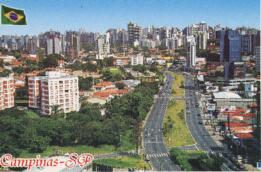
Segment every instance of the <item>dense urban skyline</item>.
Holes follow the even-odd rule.
[[[28,20],[28,25],[16,27],[10,26],[1,26],[1,34],[11,34],[15,35],[28,34],[37,34],[51,29],[63,32],[66,30],[79,30],[81,27],[87,31],[98,32],[104,32],[110,28],[126,28],[128,22],[131,21],[138,23],[140,26],[144,27],[153,25],[157,27],[160,26],[164,26],[171,27],[171,26],[183,28],[193,23],[197,23],[201,21],[207,22],[210,25],[222,24],[220,26],[227,26],[233,28],[243,26],[259,28],[259,0],[253,0],[249,1],[241,0],[232,0],[228,1],[222,0],[208,0],[201,4],[199,0],[195,1],[188,0],[184,1],[171,0],[167,1],[137,1],[133,2],[128,0],[117,0],[108,2],[101,0],[91,1],[87,0],[83,0],[75,2],[71,1],[39,1],[3,0],[2,3],[11,6],[24,9],[26,12]]]

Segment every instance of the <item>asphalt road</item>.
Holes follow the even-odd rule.
[[[206,129],[203,124],[202,118],[201,117],[199,108],[197,106],[197,101],[194,88],[194,84],[192,79],[190,75],[189,74],[186,78],[185,85],[186,89],[185,93],[186,103],[186,115],[187,123],[192,135],[197,143],[196,146],[200,149],[207,151],[211,151],[213,149],[217,150],[220,148],[215,142],[209,134],[209,133]]]
[[[195,93],[195,87],[193,79],[192,81],[192,76],[188,74],[188,75],[185,76],[185,86],[186,112],[186,121],[191,133],[194,138],[196,142],[196,147],[199,149],[209,152],[216,153],[220,155],[223,155],[224,153],[229,154],[231,154],[230,153],[226,147],[217,145],[216,143],[210,135],[203,124],[203,122],[198,105],[197,99]],[[238,170],[238,168],[230,161],[228,157],[223,156],[224,161],[225,159],[225,164],[224,164],[226,167],[225,171],[228,171],[228,169],[233,170]]]
[[[177,171],[181,169],[170,160],[168,151],[163,142],[162,125],[163,127],[163,118],[168,104],[170,93],[171,95],[171,88],[173,79],[171,75],[170,74],[166,74],[166,79],[165,84],[161,90],[160,89],[159,94],[153,107],[150,114],[149,115],[144,128],[144,146],[146,158],[149,159],[153,167],[153,170],[162,171]]]

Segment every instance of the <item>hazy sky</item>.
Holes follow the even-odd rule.
[[[260,4],[259,0],[0,0],[0,3],[13,7],[24,9],[27,16],[28,26],[0,26],[0,35],[5,34],[19,35],[22,34],[37,34],[51,29],[63,32],[66,30],[79,30],[81,27],[87,31],[100,32],[104,32],[110,28],[126,28],[129,21],[132,21],[142,26],[169,26],[184,27],[194,23],[204,21],[211,25],[221,24],[221,26],[237,27],[238,26],[247,26],[259,28],[260,23],[260,19],[259,15],[260,11]]]

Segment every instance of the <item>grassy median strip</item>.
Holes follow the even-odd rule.
[[[95,160],[94,162],[97,164],[108,166],[115,168],[126,168],[143,169],[150,169],[150,166],[139,156],[135,156],[131,157],[123,156],[125,157],[120,157],[107,159]]]
[[[185,104],[185,100],[171,100],[169,103],[166,113],[164,117],[164,123],[163,128],[164,140],[165,144],[169,147],[183,146],[190,145],[194,144],[194,141],[186,124],[185,119],[184,112]],[[173,89],[172,94],[172,96],[176,96],[181,97],[179,96],[184,96],[184,89],[182,86],[184,82],[184,78],[182,74],[178,74],[172,73],[173,77],[175,78],[172,89]]]

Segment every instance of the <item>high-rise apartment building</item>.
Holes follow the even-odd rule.
[[[5,110],[3,109],[14,107],[14,100],[15,88],[14,79],[11,77],[0,77],[0,110]]]
[[[256,46],[255,54],[256,62],[256,71],[260,73],[260,52],[261,50],[260,45],[258,46]]]
[[[70,58],[77,58],[79,57],[80,47],[80,38],[78,33],[77,32],[69,31],[70,32],[66,32],[66,55]]]
[[[189,54],[190,60],[190,67],[195,67],[196,63],[196,44],[194,40],[190,42]]]
[[[194,36],[192,35],[188,36],[185,39],[185,44],[188,51],[186,52],[188,52],[187,59],[187,67],[194,67],[196,62],[196,51],[197,47],[196,46],[196,40]]]
[[[207,42],[208,36],[207,32],[199,32],[197,36],[197,48],[200,49],[205,50],[207,47]]]
[[[79,99],[79,94],[78,77],[68,75],[64,73],[53,71],[49,72],[46,72],[46,76],[41,76],[29,77],[28,80],[29,103],[29,107],[36,108],[40,109],[43,115],[50,115],[53,113],[55,106],[58,107],[59,111],[64,113],[68,113],[74,111],[79,111],[80,106]]]
[[[103,36],[100,36],[97,40],[96,47],[98,52],[97,59],[104,59],[102,58],[107,57],[110,52],[110,47],[109,40],[105,40],[107,39]]]
[[[129,23],[128,26],[128,36],[129,44],[132,45],[133,45],[133,43],[137,40],[139,41],[141,29],[139,26],[133,23]]]

